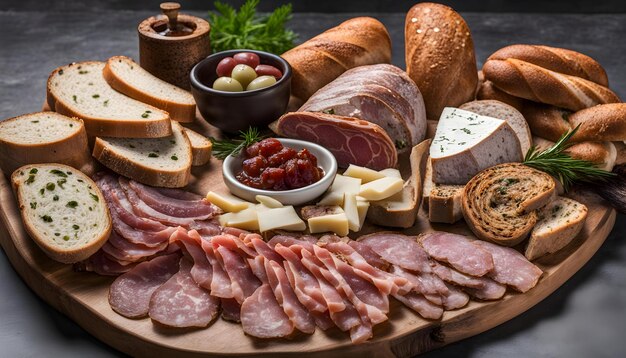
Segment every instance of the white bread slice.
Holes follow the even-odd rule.
[[[192,164],[194,166],[202,166],[208,163],[210,160],[212,152],[212,142],[206,137],[188,128],[184,129],[188,137],[191,145],[193,159]]]
[[[18,168],[27,164],[50,163],[62,163],[84,171],[91,167],[92,160],[87,143],[87,136],[82,120],[68,117],[52,112],[37,112],[8,119],[0,122],[0,168],[8,175]]]
[[[62,263],[74,263],[86,259],[97,251],[107,240],[111,231],[111,217],[101,192],[92,180],[81,172],[69,166],[53,163],[27,165],[17,169],[11,177],[25,229],[41,249],[51,258]]]
[[[541,210],[539,220],[532,230],[528,244],[526,248],[525,255],[528,260],[533,260],[547,254],[556,252],[560,250],[570,243],[579,233],[584,225],[588,210],[586,206],[572,199],[561,197],[557,197],[557,199],[552,201]]]
[[[103,71],[104,78],[111,87],[127,96],[161,109],[169,113],[171,119],[181,122],[194,122],[196,113],[196,103],[191,93],[156,77],[144,69],[130,58],[123,56],[116,56],[111,58],[107,61]]]
[[[171,135],[170,117],[167,112],[128,97],[114,90],[105,80],[102,74],[105,63],[92,61],[72,64],[58,68],[51,73],[47,85],[47,101],[52,110],[65,115],[78,117],[84,120],[86,130],[89,136],[98,136],[136,138],[156,138]]]
[[[189,183],[192,159],[191,146],[182,126],[173,120],[171,124],[173,133],[170,137],[139,139],[117,138],[105,138],[97,137],[94,145],[93,156],[104,165],[117,173],[147,185],[162,187],[183,187]]]
[[[463,218],[462,207],[462,199],[464,187],[463,185],[453,185],[435,184],[432,189],[428,199],[429,201],[428,208],[429,218],[429,222],[453,224]]]

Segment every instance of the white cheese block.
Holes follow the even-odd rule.
[[[370,205],[369,201],[363,200],[359,200],[359,197],[357,197],[357,208],[359,219],[359,230],[363,227]]]
[[[259,231],[262,232],[278,229],[294,231],[302,231],[306,229],[306,224],[297,214],[293,206],[283,206],[285,207],[271,208],[257,212],[258,217]]]
[[[360,178],[362,184],[370,182],[385,177],[385,174],[381,172],[372,169],[359,166],[352,164],[350,164],[346,171],[342,175],[356,178]]]
[[[392,168],[388,168],[380,171],[378,172],[383,175],[383,177],[402,178],[400,171],[397,169]]]
[[[227,213],[220,215],[219,220],[221,226],[225,226],[238,228],[246,230],[259,230],[259,225],[257,211],[253,205],[247,208],[238,212]]]
[[[355,194],[351,193],[346,193],[344,197],[343,209],[345,213],[348,220],[349,225],[349,229],[357,233],[361,228],[357,199]]]
[[[332,185],[330,189],[324,196],[320,202],[317,203],[320,205],[343,205],[344,193],[352,193],[357,194],[360,192],[361,184],[361,179],[337,174]]]
[[[263,195],[256,195],[255,198],[258,202],[269,208],[278,208],[283,207],[283,204],[279,201],[271,197]]]
[[[433,171],[433,182],[439,184],[465,184],[475,175],[482,170],[503,163],[523,161],[523,154],[518,137],[507,122],[499,119],[479,115],[472,112],[450,107],[446,107],[441,115],[435,136],[430,147],[430,154]]]
[[[375,201],[382,200],[388,198],[402,190],[404,182],[401,178],[386,177],[362,185],[360,190],[359,195],[367,200],[371,201]]]
[[[250,203],[234,196],[229,194],[221,194],[210,191],[206,194],[206,199],[213,204],[217,206],[225,212],[237,212],[247,208],[251,205]]]
[[[348,235],[349,231],[349,223],[345,212],[343,213],[328,215],[313,217],[308,219],[308,223],[310,232],[313,233],[332,232],[340,236],[344,236]]]

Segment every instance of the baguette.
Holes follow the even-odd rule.
[[[346,21],[335,27],[328,30],[281,55],[291,66],[293,71],[291,85],[292,97],[290,101],[290,108],[298,108],[315,92],[329,83],[347,70],[358,66],[382,63],[391,63],[391,42],[390,37],[384,25],[378,20],[368,17],[357,17]]]
[[[11,177],[25,229],[35,242],[50,258],[63,263],[75,263],[86,259],[97,251],[108,239],[112,226],[109,212],[102,194],[96,185],[88,176],[69,166],[54,163],[52,164],[37,164],[24,166],[16,170]]]
[[[588,141],[586,142],[576,143],[566,150],[565,152],[573,158],[589,161],[595,164],[599,168],[608,171],[612,171],[617,159],[617,150],[613,142],[596,142]]]
[[[528,101],[523,107],[522,112],[526,120],[533,135],[550,140],[550,141],[554,142],[558,141],[563,134],[572,129],[568,119],[571,113],[571,112],[554,106]]]
[[[414,80],[423,96],[426,108],[427,119],[437,120],[445,107],[456,107],[473,99],[478,83],[478,77],[473,43],[469,28],[464,20],[459,14],[449,7],[444,5],[431,3],[420,3],[413,6],[407,13],[405,23],[405,58],[409,77]]]
[[[539,220],[531,232],[530,238],[525,251],[525,255],[528,260],[534,260],[544,255],[557,252],[566,246],[579,234],[583,227],[586,219],[588,210],[586,206],[574,200],[563,197],[559,197],[541,210]]]
[[[574,128],[580,124],[580,128],[572,138],[573,141],[626,141],[626,103],[615,103],[596,106],[576,112],[570,115],[568,119],[571,127]]]
[[[91,168],[92,161],[87,142],[87,136],[84,126],[83,121],[77,118],[72,118],[52,112],[37,112],[8,119],[0,122],[0,167],[6,175],[10,175],[16,169],[27,164],[50,163],[59,163],[68,165],[80,170],[87,171]]]
[[[88,62],[76,63],[60,67],[52,72],[47,83],[47,102],[51,109],[64,115],[78,117],[83,119],[88,136],[99,136],[137,138],[152,138],[165,137],[171,135],[170,117],[168,113],[157,108],[135,100],[116,91],[105,81],[102,72],[105,64],[101,62]]]
[[[500,89],[511,95],[533,101],[552,105],[575,111],[601,104],[621,102],[619,97],[608,88],[578,77],[558,73],[524,61],[509,58],[505,60],[488,60],[482,68],[486,79],[492,82]]]
[[[191,93],[162,80],[156,77],[144,69],[130,58],[123,56],[114,56],[107,61],[103,71],[103,77],[110,86],[117,91],[129,97],[161,109],[169,113],[171,119],[181,122],[194,122],[196,113],[196,106],[195,101]]]
[[[208,163],[210,160],[212,152],[212,142],[206,137],[186,127],[184,130],[190,142],[191,146],[193,160],[192,163],[193,166],[202,166]]]
[[[173,133],[170,137],[145,139],[111,138],[105,138],[97,137],[94,145],[93,156],[104,165],[117,173],[147,185],[159,187],[182,187],[188,184],[191,174],[192,153],[190,143],[181,125],[174,121],[171,124]]]
[[[567,49],[536,45],[517,44],[508,46],[494,52],[487,60],[505,60],[511,58],[521,60],[544,68],[552,71],[582,78],[596,83],[604,87],[608,87],[608,78],[605,70],[599,63],[590,57],[581,53]]]
[[[484,81],[479,87],[476,96],[476,100],[497,100],[507,104],[515,108],[521,112],[523,108],[526,101],[524,99],[510,95],[507,93],[499,89],[490,81]]]

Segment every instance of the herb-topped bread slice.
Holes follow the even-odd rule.
[[[126,138],[96,138],[92,155],[100,162],[117,173],[147,185],[162,187],[182,187],[187,185],[191,174],[192,154],[190,142],[182,126],[178,123],[172,120],[172,136],[161,138],[130,139]]]
[[[144,69],[130,58],[123,56],[116,56],[111,58],[107,61],[103,71],[103,76],[110,86],[116,90],[134,99],[144,102],[168,112],[173,120],[184,122],[194,122],[196,113],[196,103],[191,93],[158,78],[153,75]]]
[[[53,71],[48,80],[47,87],[47,97],[48,105],[56,112],[70,116],[78,117],[84,120],[88,135],[93,136],[121,137],[126,138],[155,138],[167,136],[171,134],[169,113],[126,96],[116,91],[104,80],[103,73],[105,62],[82,62],[60,67]]]
[[[24,166],[16,170],[11,177],[25,229],[41,249],[54,260],[65,263],[73,263],[86,259],[97,251],[108,239],[111,229],[111,218],[105,201],[99,189],[89,177],[74,168],[59,164],[36,164]]]

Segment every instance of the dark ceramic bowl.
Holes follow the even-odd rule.
[[[243,49],[218,52],[209,56],[194,66],[190,73],[191,91],[195,99],[198,108],[204,119],[209,123],[225,132],[232,133],[237,133],[242,130],[246,130],[249,126],[264,127],[284,114],[290,97],[292,71],[288,62],[276,55],[267,52]],[[255,90],[239,92],[228,92],[211,89],[213,82],[218,78],[216,71],[217,64],[225,57],[231,57],[240,52],[251,52],[259,55],[261,64],[271,65],[281,70],[283,75],[276,83],[271,86]]]

